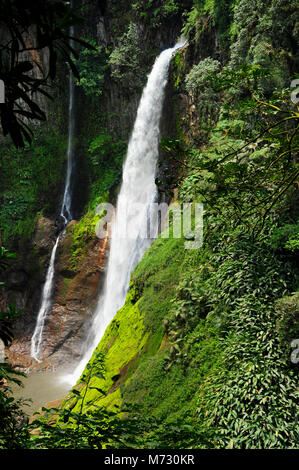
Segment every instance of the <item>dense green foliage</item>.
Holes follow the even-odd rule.
[[[0,154],[0,166],[1,170],[0,191],[1,196],[0,223],[3,241],[6,246],[11,245],[16,237],[29,238],[34,230],[37,217],[40,213],[51,214],[55,211],[60,197],[60,193],[64,178],[63,171],[64,161],[66,157],[66,138],[57,133],[51,134],[47,128],[37,133],[31,146],[27,146],[24,150],[19,150],[10,145],[2,146]]]
[[[97,46],[94,40],[89,40],[88,42],[93,48],[81,48],[77,59],[73,59],[77,68],[80,78],[75,80],[77,85],[82,86],[86,95],[94,94],[97,95],[101,95],[104,83],[105,73],[107,69],[107,53],[102,46]]]
[[[145,23],[149,23],[150,27],[154,29],[158,28],[165,25],[168,21],[177,16],[182,14],[192,3],[190,0],[163,0],[165,1],[157,0],[140,0],[133,3],[132,7],[135,12],[136,16],[139,20],[142,19]]]
[[[0,355],[0,424],[0,449],[9,449],[22,448],[29,437],[29,432],[26,426],[23,425],[26,423],[26,416],[20,407],[26,403],[22,400],[15,400],[10,391],[10,383],[17,383],[20,387],[22,383],[20,379],[23,374],[14,370],[5,360],[2,356],[3,352],[1,348]],[[12,332],[14,316],[19,314],[21,311],[16,311],[15,306],[11,304],[6,311],[0,311],[0,346],[4,345],[8,347],[13,337],[13,332]],[[2,245],[0,248],[0,274],[6,271],[11,261],[16,255],[7,251]],[[1,288],[5,284],[1,282],[0,284]]]
[[[198,64],[193,66],[191,70],[185,79],[186,89],[192,96],[197,108],[199,116],[205,120],[203,122],[212,124],[215,120],[219,111],[219,92],[213,89],[209,81],[210,76],[219,72],[220,62],[207,57]]]
[[[130,23],[128,30],[120,39],[120,45],[113,50],[110,56],[109,61],[111,68],[111,76],[117,80],[117,83],[127,88],[134,88],[137,86],[141,86],[144,82],[144,71],[140,69],[139,65],[140,63],[140,58],[142,51],[140,47],[140,38],[136,24]]]
[[[201,36],[207,26],[209,27],[214,26],[219,34],[222,41],[227,38],[231,26],[233,15],[233,9],[239,2],[232,0],[194,0],[192,9],[187,13],[186,11],[187,20],[183,28],[183,33],[185,36],[198,44]]]

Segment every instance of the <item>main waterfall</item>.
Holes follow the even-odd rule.
[[[184,45],[180,42],[174,47],[163,51],[156,60],[141,98],[133,131],[128,147],[127,155],[123,170],[123,180],[117,203],[116,215],[113,223],[111,235],[111,246],[104,289],[99,298],[92,325],[85,343],[82,358],[75,370],[65,378],[71,385],[75,384],[80,377],[95,348],[104,334],[105,330],[114,317],[116,313],[124,304],[128,290],[131,272],[152,242],[146,235],[151,208],[151,204],[157,200],[157,189],[155,183],[156,164],[159,150],[160,121],[170,61],[174,52]],[[156,220],[156,227],[151,227],[151,235],[158,236],[158,225]],[[126,228],[125,232],[119,236],[121,228]]]
[[[73,111],[74,93],[74,84],[72,71],[70,69],[69,76],[69,97],[68,120],[68,136],[67,159],[67,168],[64,192],[60,213],[60,215],[63,220],[63,228],[58,235],[51,254],[50,261],[42,294],[41,301],[41,305],[38,314],[35,329],[31,341],[31,355],[36,361],[40,362],[39,358],[41,353],[44,326],[47,315],[49,314],[52,306],[52,296],[54,279],[56,254],[60,238],[62,237],[65,231],[65,228],[72,219],[71,206],[71,180],[73,169],[73,147],[74,125],[74,115]],[[70,34],[71,38],[74,34],[74,27],[70,27]],[[69,45],[74,46],[72,39]]]

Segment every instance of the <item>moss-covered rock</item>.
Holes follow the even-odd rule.
[[[148,340],[149,333],[146,329],[143,320],[143,316],[139,310],[140,298],[136,303],[132,303],[132,294],[129,292],[125,305],[117,314],[106,330],[104,335],[95,352],[94,356],[101,352],[105,354],[105,379],[93,378],[90,383],[90,387],[86,396],[86,408],[97,406],[103,406],[111,408],[115,405],[120,405],[122,400],[121,395],[121,385],[126,379],[128,369],[135,359],[143,351]],[[101,388],[107,395],[103,398],[99,393],[97,389],[92,387]],[[91,358],[90,365],[95,359]],[[84,394],[84,387],[80,392]]]

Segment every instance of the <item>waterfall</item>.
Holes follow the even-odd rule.
[[[184,45],[179,43],[174,47],[163,51],[156,60],[141,98],[131,138],[128,146],[127,155],[123,170],[123,179],[117,203],[117,208],[111,234],[111,245],[104,288],[99,298],[91,328],[85,342],[82,358],[73,372],[65,378],[71,385],[75,384],[80,377],[94,350],[104,334],[106,328],[118,310],[124,305],[129,286],[131,272],[152,242],[146,236],[151,204],[157,200],[157,189],[155,183],[155,175],[159,149],[160,122],[169,66],[173,53]],[[119,238],[119,229],[126,226],[128,231]],[[155,230],[151,230],[157,237],[158,231],[158,225]]]
[[[41,351],[43,330],[46,317],[51,308],[52,292],[53,282],[55,270],[55,263],[56,253],[60,237],[58,236],[52,251],[49,265],[46,277],[46,280],[43,288],[41,304],[37,319],[35,329],[31,341],[31,356],[40,363],[39,356]]]
[[[64,192],[60,213],[64,223],[63,227],[56,239],[51,255],[41,299],[41,305],[38,314],[35,329],[31,341],[31,355],[36,361],[40,362],[39,357],[41,353],[44,326],[47,315],[49,314],[52,306],[52,296],[55,268],[56,253],[60,238],[64,235],[67,224],[72,220],[71,205],[71,181],[73,169],[73,147],[74,125],[74,115],[73,111],[74,95],[74,85],[72,72],[70,69],[69,76],[69,95],[68,118],[68,135],[67,158],[67,168]],[[70,36],[74,36],[74,27],[70,27]],[[71,40],[70,44],[73,48],[73,40]]]
[[[65,226],[72,220],[71,207],[71,180],[73,169],[73,147],[74,125],[74,115],[73,111],[74,93],[74,87],[73,74],[70,68],[69,77],[69,100],[68,115],[69,119],[68,128],[68,137],[67,160],[67,170],[65,184],[64,194],[60,214],[64,221]],[[74,27],[70,27],[70,36],[74,36]],[[74,49],[74,41],[70,39],[70,46]]]

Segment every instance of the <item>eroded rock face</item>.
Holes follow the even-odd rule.
[[[5,287],[2,291],[1,296],[1,309],[5,310],[10,303],[14,304],[17,310],[22,310],[14,323],[14,327],[15,343],[23,343],[18,348],[17,352],[27,354],[28,350],[23,344],[27,343],[35,323],[36,313],[39,307],[40,296],[46,273],[52,248],[55,241],[55,225],[53,221],[42,216],[40,216],[37,223],[32,241],[27,243],[23,250],[18,255],[15,261],[5,272]]]
[[[52,309],[45,322],[43,340],[41,364],[30,357],[31,338],[34,330],[40,305],[42,289],[44,284],[49,261],[57,234],[57,228],[53,222],[40,216],[31,245],[31,255],[28,260],[34,259],[35,269],[33,274],[33,265],[23,264],[23,271],[13,270],[8,273],[5,303],[14,302],[18,308],[24,309],[17,320],[14,333],[15,339],[7,351],[7,355],[9,362],[20,370],[54,370],[67,367],[80,357],[81,347],[87,333],[103,279],[107,256],[107,242],[95,238],[89,241],[87,246],[86,253],[75,269],[70,267],[71,243],[72,243],[71,228],[77,221],[72,221],[67,228],[66,233],[60,240],[56,258]]]
[[[61,241],[61,245],[59,246],[55,292],[52,312],[45,325],[44,334],[44,349],[43,347],[44,357],[48,357],[55,366],[63,367],[79,359],[81,352],[81,347],[86,337],[98,297],[101,285],[103,283],[107,252],[104,256],[103,262],[100,264],[103,246],[103,240],[95,239],[89,241],[87,249],[87,253],[79,264],[75,272],[68,269],[68,248],[70,241],[70,235],[68,234]]]

